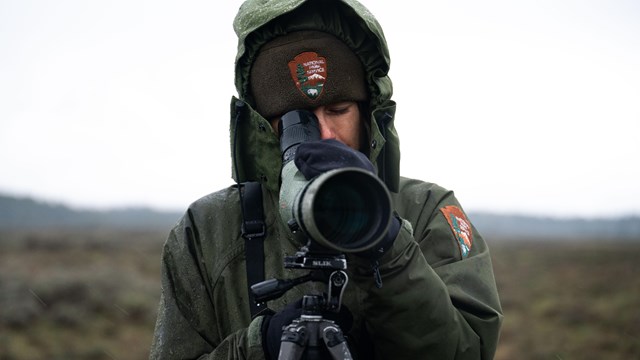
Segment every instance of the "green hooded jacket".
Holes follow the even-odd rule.
[[[383,287],[377,288],[368,262],[355,256],[348,256],[349,281],[343,300],[355,319],[348,334],[349,344],[356,359],[492,359],[495,353],[502,316],[489,251],[481,236],[469,221],[453,193],[437,185],[401,177],[399,173],[399,141],[394,127],[395,103],[391,100],[392,86],[388,75],[390,59],[382,29],[371,13],[359,3],[349,0],[249,0],[242,5],[234,22],[238,40],[235,80],[239,98],[232,98],[230,127],[233,176],[237,182],[256,181],[261,182],[267,233],[265,241],[265,277],[286,279],[301,276],[299,271],[283,268],[283,257],[295,253],[300,247],[280,218],[278,201],[281,163],[278,138],[266,120],[253,110],[248,78],[257,50],[273,37],[297,30],[320,30],[336,35],[354,50],[364,65],[370,93],[369,158],[390,191],[394,209],[404,221],[392,248],[379,261]],[[193,203],[170,233],[164,247],[162,259],[162,293],[150,359],[264,359],[260,330],[263,316],[251,318],[247,288],[244,240],[241,235],[241,214],[238,186],[234,185],[204,197]],[[306,294],[323,290],[318,284],[308,283],[295,287],[280,298],[267,303],[275,312]]]

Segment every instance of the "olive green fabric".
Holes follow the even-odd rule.
[[[255,108],[255,102],[251,97],[249,77],[252,65],[262,46],[277,36],[300,30],[316,30],[335,35],[354,51],[364,66],[370,99],[369,107],[371,111],[370,121],[369,157],[378,170],[378,174],[391,191],[397,191],[399,175],[399,143],[394,126],[395,103],[391,100],[392,84],[388,76],[390,60],[386,42],[381,26],[366,8],[353,0],[253,0],[243,3],[234,21],[234,28],[238,37],[238,53],[236,58],[235,81],[238,97],[251,108]],[[256,112],[243,116],[244,120],[252,122],[251,126],[236,125],[238,119],[232,109],[231,126],[231,146],[246,151],[246,155],[238,149],[233,177],[238,182],[259,181],[273,191],[278,191],[280,166],[269,166],[280,161],[276,141],[263,141],[265,137],[276,137],[272,132],[260,133],[262,128],[269,128],[269,123]],[[244,135],[236,137],[236,126],[244,127]],[[235,108],[235,98],[231,104]],[[261,141],[253,142],[257,137]]]
[[[482,237],[473,228],[473,243],[468,257],[462,258],[455,236],[440,209],[450,205],[459,206],[453,193],[433,184],[401,178],[399,193],[392,195],[394,208],[404,220],[403,227],[393,247],[379,262],[383,286],[377,289],[368,263],[356,257],[349,258],[348,273],[350,280],[345,293],[344,302],[354,315],[354,325],[348,335],[350,347],[359,359],[491,359],[495,351],[501,319],[501,312],[493,275],[490,254]],[[171,232],[164,249],[162,279],[163,291],[150,359],[263,359],[259,333],[261,317],[250,318],[246,287],[244,244],[240,231],[241,220],[237,188],[231,187],[200,199],[190,206],[184,217]],[[303,275],[303,271],[283,269],[283,256],[292,254],[300,247],[278,216],[278,195],[263,188],[265,217],[268,230],[265,242],[265,278],[291,278]],[[305,284],[287,292],[282,298],[267,303],[270,308],[276,311],[307,293],[324,290],[320,284]]]

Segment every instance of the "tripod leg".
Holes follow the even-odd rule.
[[[349,349],[347,345],[346,339],[343,334],[341,330],[337,325],[332,323],[322,326],[322,336],[328,350],[331,355],[332,359],[337,360],[353,360],[352,356]]]
[[[283,331],[278,359],[279,360],[297,360],[301,359],[306,347],[307,339],[308,338],[305,326],[288,325]]]

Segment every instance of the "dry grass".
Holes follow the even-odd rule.
[[[161,232],[53,232],[0,234],[0,359],[146,359],[148,355],[160,290],[159,281],[161,247],[166,234]]]
[[[54,232],[0,233],[0,359],[146,359],[152,336],[159,294],[160,254],[166,232],[58,231]],[[640,243],[604,243],[588,242],[577,244],[527,241],[514,243],[498,242],[491,245],[495,271],[505,315],[505,320],[496,359],[623,359],[640,358]]]
[[[594,242],[553,244],[537,242],[493,244],[492,251],[495,272],[505,316],[501,340],[496,359],[640,359],[640,255],[640,243],[602,243]]]

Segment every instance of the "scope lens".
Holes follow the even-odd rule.
[[[315,225],[324,238],[336,247],[347,250],[356,251],[363,250],[372,246],[381,238],[383,232],[387,227],[390,211],[386,189],[381,188],[382,184],[373,177],[365,173],[353,171],[340,173],[328,179],[317,192],[313,205]]]

